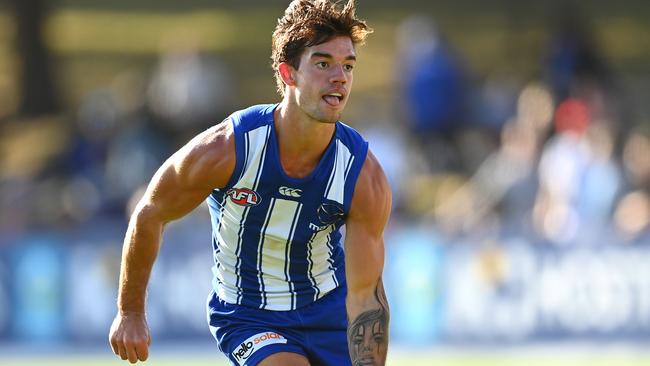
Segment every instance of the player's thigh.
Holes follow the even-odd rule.
[[[305,356],[296,353],[288,352],[279,352],[270,355],[262,360],[257,366],[310,366],[309,362]]]

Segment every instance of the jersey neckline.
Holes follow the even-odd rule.
[[[327,146],[320,159],[313,170],[306,176],[302,178],[291,177],[286,172],[282,166],[275,123],[275,111],[278,107],[280,103],[276,103],[271,109],[270,113],[270,119],[271,131],[270,135],[271,143],[275,159],[275,163],[282,177],[291,183],[298,184],[305,183],[313,180],[324,169],[323,167],[328,159],[327,158],[331,151],[335,148],[336,142],[340,127],[340,121],[335,122],[335,130],[330,141]]]

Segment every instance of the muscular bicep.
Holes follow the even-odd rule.
[[[369,231],[365,228],[363,224],[349,223],[346,227],[346,242],[345,246],[347,283],[350,293],[354,293],[366,290],[371,292],[373,284],[375,285],[383,270],[384,256],[384,246],[383,237]]]
[[[391,195],[389,186],[385,176],[375,157],[369,152],[356,185],[351,207],[346,223],[346,239],[345,243],[346,259],[346,268],[348,287],[351,292],[360,291],[373,291],[383,269],[384,257],[384,247],[383,234],[391,209]]]
[[[228,120],[220,124],[209,129],[198,135],[169,158],[157,171],[149,184],[145,193],[138,205],[138,209],[146,210],[155,215],[164,223],[184,216],[195,208],[216,188],[225,187],[234,169],[235,161],[235,150],[232,126]]]

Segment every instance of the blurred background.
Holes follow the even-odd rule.
[[[358,12],[376,31],[359,50],[354,90],[343,119],[363,133],[390,178],[395,205],[387,232],[385,282],[392,311],[390,365],[533,364],[650,365],[650,3],[642,0],[594,1],[498,0],[415,1],[359,0]],[[248,105],[279,101],[270,64],[271,33],[289,0],[188,1],[11,0],[0,2],[0,364],[50,364],[95,363],[100,359],[114,365],[106,337],[114,312],[122,240],[130,211],[157,167],[192,136]],[[209,364],[224,363],[206,326],[204,306],[211,280],[210,222],[205,206],[168,227],[149,290],[148,313],[154,339],[151,363],[198,354]]]

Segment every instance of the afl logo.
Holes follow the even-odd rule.
[[[227,191],[227,195],[229,196],[233,203],[243,206],[251,206],[256,205],[260,202],[260,198],[258,194],[254,191],[250,189],[246,188],[233,188]]]

